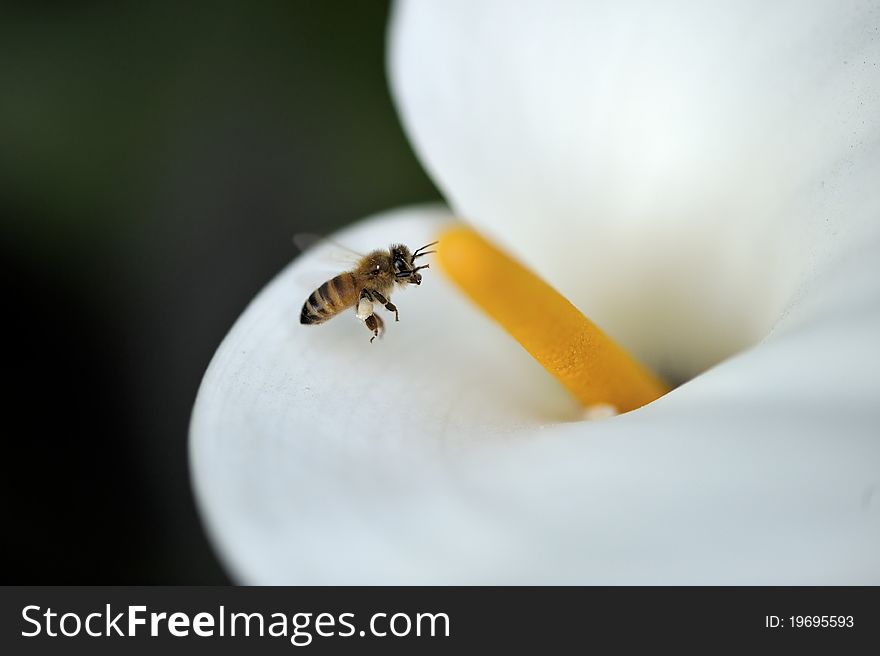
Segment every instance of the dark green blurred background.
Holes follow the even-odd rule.
[[[211,2],[198,6],[171,2],[5,3],[0,11],[0,259],[3,269],[5,451],[8,559],[3,583],[221,583],[227,580],[207,542],[193,502],[188,474],[187,431],[190,411],[203,372],[226,331],[254,294],[296,254],[290,238],[297,231],[327,232],[372,212],[439,197],[410,151],[392,106],[384,73],[384,44],[388,6],[384,1]]]

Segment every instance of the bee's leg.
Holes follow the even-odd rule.
[[[373,337],[371,337],[370,342],[371,342],[384,331],[384,323],[382,319],[374,314],[372,314],[365,319],[365,324],[369,330],[373,331]]]
[[[395,321],[399,321],[398,311],[395,305],[388,300],[381,294],[373,290],[372,295],[379,303],[383,304],[387,311],[395,313]]]
[[[368,289],[362,289],[357,307],[357,317],[364,321],[365,325],[373,334],[370,340],[371,344],[384,328],[384,324],[382,320],[373,313],[373,295]]]

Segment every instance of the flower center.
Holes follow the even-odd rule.
[[[667,392],[669,387],[610,338],[557,291],[528,269],[469,228],[458,225],[442,233],[438,247],[438,260],[445,272],[470,299],[505,330],[576,398],[588,408],[613,406],[618,412],[627,412],[651,402]]]

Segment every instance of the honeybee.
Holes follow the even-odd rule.
[[[391,245],[389,249],[374,250],[360,259],[352,270],[344,272],[325,282],[312,292],[301,309],[300,324],[319,324],[327,321],[348,308],[356,306],[356,315],[372,333],[371,342],[384,331],[384,321],[373,312],[374,302],[378,302],[395,315],[395,321],[399,321],[399,309],[388,299],[396,284],[402,287],[412,284],[420,285],[422,277],[420,270],[429,268],[429,263],[417,267],[414,260],[437,251],[425,250],[439,243],[435,241],[422,247],[411,253],[408,247],[402,244]]]

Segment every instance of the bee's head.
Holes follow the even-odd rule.
[[[422,269],[429,268],[429,264],[418,266],[415,265],[415,260],[419,257],[435,252],[424,250],[438,242],[433,242],[416,250],[415,252],[411,252],[407,246],[400,244],[392,246],[390,250],[392,260],[392,264],[395,276],[398,282],[420,285],[422,277],[418,271]]]

